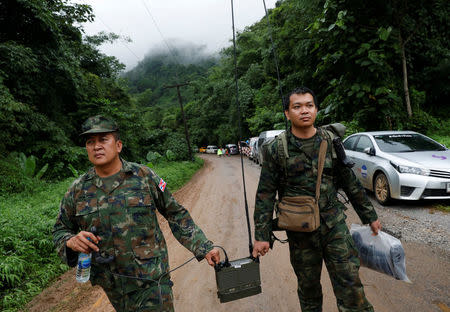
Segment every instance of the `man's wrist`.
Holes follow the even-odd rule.
[[[255,231],[255,240],[258,241],[262,241],[269,242],[270,240],[270,233],[266,231]]]
[[[210,252],[213,248],[213,243],[209,240],[204,243],[203,243],[196,249],[194,253],[197,260],[199,261],[203,260],[206,254]]]

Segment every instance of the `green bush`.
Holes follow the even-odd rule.
[[[54,250],[52,239],[52,231],[59,209],[59,203],[73,179],[69,178],[61,182],[53,183],[38,181],[33,185],[33,193],[27,191],[28,185],[23,186],[24,192],[16,194],[12,194],[2,191],[0,198],[0,311],[11,312],[19,310],[34,296],[41,292],[53,279],[68,269],[61,261]],[[175,191],[188,181],[197,170],[203,166],[203,159],[196,158],[194,162],[185,161],[177,162],[160,161],[153,170],[166,181],[170,190]],[[22,181],[26,178],[16,163],[9,164],[8,160],[0,159],[0,171],[9,169],[8,177],[16,177],[17,181]],[[0,179],[2,183],[5,179]],[[16,190],[21,189],[16,186]]]
[[[15,159],[7,158],[0,158],[0,194],[5,194],[22,192],[28,190],[32,188],[34,181],[30,177],[26,176],[24,172],[20,167],[18,163]]]
[[[24,153],[19,153],[18,157],[20,166],[26,176],[39,180],[44,174],[47,171],[48,167],[48,163],[47,163],[39,170],[37,170],[37,159],[34,155],[30,155],[28,158]]]
[[[189,158],[188,148],[187,147],[186,140],[183,134],[177,133],[170,133],[167,138],[164,144],[165,152],[165,153],[167,157],[167,152],[165,151],[169,150],[173,152],[175,157],[171,159],[179,161],[184,160],[188,160]]]
[[[444,145],[448,148],[450,148],[450,137],[449,135],[443,136],[445,135],[440,135],[432,134],[434,135],[429,135],[431,138],[440,143]]]
[[[358,123],[356,120],[353,120],[349,122],[344,121],[340,122],[346,127],[345,137],[355,133],[365,131]]]
[[[54,278],[69,268],[62,264],[54,250],[51,232],[58,213],[59,202],[70,184],[71,179],[62,182],[49,184],[41,181],[35,189],[33,194],[26,191],[22,193],[4,196],[0,196],[0,311],[15,311],[37,294]]]
[[[166,161],[162,161],[157,164],[155,164],[152,168],[157,174],[167,182],[167,186],[172,193],[177,190],[182,186],[194,175],[196,171],[202,167],[204,162],[202,158],[195,157],[195,161],[184,161],[180,162]]]
[[[425,132],[425,134],[440,143],[445,145],[448,148],[450,148],[450,134],[448,129],[450,129],[450,119],[446,120],[441,120],[438,128],[431,131],[429,131]]]
[[[405,124],[405,130],[409,130],[416,131],[422,133],[432,132],[439,129],[440,124],[438,120],[434,117],[426,112],[419,109],[419,110],[414,111],[412,117]]]

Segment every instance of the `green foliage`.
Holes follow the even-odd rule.
[[[415,111],[414,110],[412,117],[412,118],[407,121],[405,126],[405,130],[411,130],[423,133],[432,132],[439,128],[439,122],[437,119],[426,112],[419,109]]]
[[[439,210],[447,214],[448,213],[450,213],[450,206],[446,205],[436,204],[438,205],[433,206],[433,209]],[[434,213],[434,211],[430,211],[430,213]]]
[[[90,115],[98,112],[90,109],[95,107],[97,98],[105,98],[115,103],[117,107],[123,104],[127,105],[129,99],[117,80],[117,74],[125,67],[113,57],[107,56],[99,52],[97,47],[101,44],[116,39],[117,35],[101,33],[95,36],[82,38],[82,23],[93,20],[92,10],[88,5],[74,4],[67,0],[39,1],[12,0],[0,2],[0,124],[3,136],[0,145],[0,151],[4,156],[13,151],[36,156],[43,164],[48,163],[48,169],[45,174],[46,178],[56,179],[69,175],[66,164],[71,163],[78,168],[84,167],[83,161],[86,156],[78,153],[75,147],[78,139],[78,130],[83,120]],[[26,166],[27,170],[33,171],[33,160],[29,159]],[[34,172],[35,176],[43,175],[42,171]]]
[[[442,120],[439,125],[439,127],[432,131],[428,131],[424,133],[427,135],[438,142],[445,145],[448,148],[450,148],[450,135],[448,129],[450,129],[450,119],[445,119],[447,120]]]
[[[162,155],[157,152],[154,152],[150,151],[147,153],[146,160],[152,163],[157,163],[160,159],[161,161]]]
[[[310,1],[286,0],[269,12],[280,69],[283,88],[285,92],[304,84],[316,91],[321,107],[318,118],[318,125],[341,121],[348,123],[351,131],[362,130],[404,129],[408,128],[421,129],[430,121],[431,130],[435,124],[431,115],[437,108],[442,115],[450,113],[445,107],[450,87],[441,85],[448,70],[448,38],[444,34],[449,21],[449,4],[441,0],[426,2],[415,0],[404,6],[404,2],[352,2],[344,0]],[[243,137],[254,136],[265,130],[285,127],[271,44],[265,20],[261,20],[237,34],[237,61],[243,133]],[[234,89],[234,72],[233,51],[231,47],[222,50],[219,64],[210,69],[207,79],[200,78],[191,82],[197,96],[186,107],[192,141],[195,145],[220,144],[238,141],[238,117]],[[411,100],[414,116],[410,121],[407,115],[404,100],[401,52],[400,45],[406,42],[406,55],[409,74]],[[158,116],[170,131],[180,131],[182,126],[178,119],[176,110],[171,109]],[[439,91],[423,78],[423,74],[442,87]],[[430,72],[435,73],[442,81],[430,76]]]
[[[28,157],[23,153],[19,153],[18,157],[19,163],[20,166],[26,176],[32,178],[39,180],[46,171],[47,171],[48,167],[48,163],[45,164],[40,170],[36,172],[36,160],[37,160],[35,156],[31,155]]]
[[[204,164],[204,160],[200,158],[196,157],[194,161],[183,161],[179,162],[167,161],[162,161],[152,167],[151,167],[167,184],[168,189],[172,192],[174,192],[184,185]]]
[[[356,120],[353,120],[349,122],[342,121],[341,123],[346,127],[345,137],[358,132],[364,131],[365,130],[361,127],[359,125]]]
[[[23,170],[20,167],[16,159],[12,157],[6,158],[0,157],[0,176],[2,177],[0,180],[0,194],[5,195],[11,193],[16,193],[32,189],[34,182],[30,177],[25,175]]]
[[[13,195],[1,192],[0,198],[0,311],[16,311],[23,306],[35,295],[48,285],[54,278],[68,269],[61,261],[54,250],[52,239],[52,229],[59,210],[58,204],[72,181],[72,178],[58,183],[48,183],[41,181],[36,181],[33,192],[26,191]],[[168,183],[169,190],[175,191],[188,181],[197,170],[203,166],[203,160],[197,157],[194,162],[186,161],[181,162],[161,161],[152,168]],[[3,167],[0,160],[0,171]]]
[[[67,269],[61,262],[54,251],[51,230],[58,214],[58,204],[70,184],[69,180],[57,183],[49,184],[42,182],[35,182],[33,193],[27,191],[12,195],[0,195],[0,202],[0,311],[15,311],[37,294],[53,279]]]
[[[189,154],[187,145],[186,140],[184,134],[178,133],[170,133],[167,137],[164,145],[165,155],[168,160],[189,160]]]
[[[77,178],[79,175],[78,169],[77,171],[73,166],[71,166],[73,165],[69,163],[68,166],[69,169],[72,173],[73,177]]]
[[[168,161],[174,161],[176,158],[176,156],[174,152],[172,152],[169,148],[166,152],[166,157]]]
[[[436,141],[444,145],[448,148],[450,149],[450,135],[442,135],[433,133],[428,135]]]

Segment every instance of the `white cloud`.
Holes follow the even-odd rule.
[[[91,35],[102,31],[111,32],[131,38],[132,42],[126,44],[119,41],[112,44],[104,44],[100,50],[109,55],[114,55],[130,69],[143,59],[148,51],[162,45],[165,47],[163,40],[145,6],[146,5],[165,39],[169,44],[174,44],[178,41],[185,42],[191,42],[197,45],[205,45],[208,52],[217,52],[222,48],[229,45],[232,38],[231,13],[231,5],[230,0],[130,0],[73,0],[73,2],[91,5],[96,16],[95,22],[83,25],[87,35]],[[234,6],[236,30],[241,30],[261,19],[264,15],[263,0],[235,0]],[[274,7],[276,0],[267,0],[266,3],[269,9]]]

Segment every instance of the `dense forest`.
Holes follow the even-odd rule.
[[[170,149],[176,159],[187,159],[182,118],[175,89],[166,86],[189,82],[181,90],[192,146],[238,142],[238,114],[235,99],[233,49],[231,45],[214,56],[205,55],[203,48],[194,45],[175,47],[173,51],[153,50],[131,71],[124,73],[124,66],[116,58],[100,53],[99,45],[117,40],[118,35],[103,32],[93,36],[85,35],[82,24],[95,20],[89,5],[74,4],[66,0],[0,0],[0,123],[2,131],[0,160],[1,192],[21,191],[26,185],[27,179],[34,176],[56,180],[86,168],[87,164],[78,134],[82,121],[93,114],[106,114],[116,119],[120,126],[124,143],[124,157],[133,161],[143,162],[150,151],[163,155]],[[320,104],[319,123],[344,122],[350,131],[385,129],[410,129],[428,133],[445,130],[450,115],[449,90],[450,54],[449,50],[450,2],[443,0],[380,0],[365,2],[350,0],[286,0],[277,2],[276,8],[269,10],[269,25],[265,18],[237,33],[237,71],[244,138],[258,135],[259,131],[284,127],[280,95],[300,85],[305,85],[316,91]],[[278,87],[275,56],[278,61],[282,90]]]
[[[102,43],[118,41],[119,35],[103,32],[88,37],[82,27],[95,19],[91,7],[66,0],[0,0],[0,311],[17,311],[53,279],[67,269],[55,254],[50,232],[58,211],[58,203],[71,181],[89,166],[79,134],[82,122],[89,116],[103,114],[112,117],[118,122],[124,144],[123,155],[127,160],[155,165],[157,172],[174,186],[183,184],[202,164],[202,160],[179,162],[188,158],[183,121],[176,89],[168,87],[178,84],[187,84],[180,88],[192,147],[236,143],[239,139],[239,116],[236,103],[234,54],[232,44],[214,55],[208,55],[202,46],[171,44],[171,51],[149,47],[148,55],[127,73],[119,60],[100,51]],[[265,130],[285,127],[280,97],[301,84],[316,91],[320,108],[317,123],[343,122],[350,133],[363,130],[404,129],[416,130],[429,135],[450,147],[450,108],[448,104],[450,65],[450,1],[446,0],[280,0],[268,15],[269,24],[265,17],[237,34],[237,73],[243,138],[254,136]],[[277,80],[277,63],[281,81]]]

